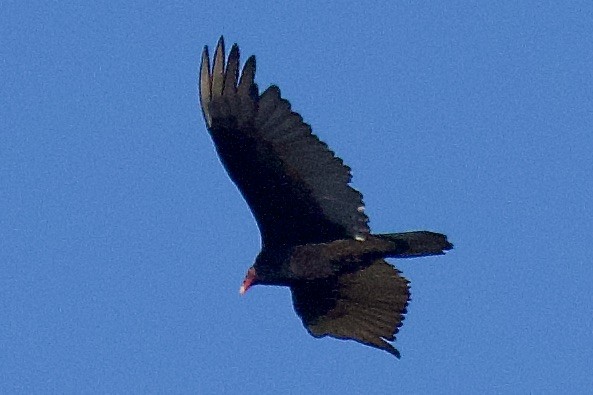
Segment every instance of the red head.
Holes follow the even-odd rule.
[[[254,268],[255,267],[250,267],[247,272],[246,276],[240,288],[239,292],[242,296],[252,285],[255,285],[256,279],[256,272]]]

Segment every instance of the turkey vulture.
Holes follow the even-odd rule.
[[[331,336],[340,339],[350,339],[388,352],[400,358],[398,350],[391,344],[402,322],[410,296],[408,282],[385,258],[403,258],[442,254],[452,248],[445,235],[426,231],[371,235],[360,192],[348,185],[351,180],[350,168],[313,134],[311,128],[281,95],[279,88],[273,85],[260,94],[254,79],[256,65],[255,56],[249,57],[239,74],[239,47],[234,44],[225,64],[224,39],[220,37],[211,67],[207,45],[202,54],[200,73],[200,101],[206,124],[222,163],[247,202],[256,220],[261,233],[262,247],[240,288],[241,295],[255,284],[289,286],[295,309],[309,333],[315,337]]]

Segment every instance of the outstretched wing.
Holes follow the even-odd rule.
[[[410,295],[409,291],[408,280],[400,276],[400,272],[383,260],[379,260],[364,269],[329,280],[309,282],[291,288],[295,310],[302,320],[304,325],[312,336],[317,337],[331,336],[340,339],[350,339],[388,352],[400,358],[399,352],[390,342],[395,340],[395,335],[402,323]]]
[[[364,238],[369,232],[361,194],[348,185],[351,179],[350,169],[312,133],[310,126],[304,122],[299,114],[291,111],[290,103],[281,97],[279,88],[273,85],[260,95],[254,82],[255,60],[254,56],[249,57],[239,77],[239,50],[236,44],[231,49],[226,66],[223,37],[217,45],[212,68],[209,59],[208,48],[204,48],[200,74],[200,100],[206,123],[222,162],[230,176],[240,190],[251,209],[260,229],[264,246],[269,247],[276,245],[295,245],[324,242],[345,238]]]

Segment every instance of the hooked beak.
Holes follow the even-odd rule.
[[[251,286],[253,281],[253,279],[248,277],[246,277],[241,286],[239,290],[240,295],[244,295]]]
[[[255,270],[252,266],[248,271],[246,276],[239,290],[240,295],[244,295],[247,290],[252,286],[256,276]]]

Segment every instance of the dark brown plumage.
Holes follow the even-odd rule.
[[[223,165],[249,205],[258,224],[262,238],[262,250],[249,270],[241,288],[241,293],[256,284],[289,286],[292,292],[295,309],[310,334],[316,337],[330,336],[341,339],[351,339],[386,351],[398,357],[400,353],[388,342],[393,341],[404,316],[409,298],[408,282],[397,269],[385,262],[384,258],[399,258],[442,254],[453,247],[444,235],[425,231],[376,235],[370,233],[361,194],[349,185],[351,178],[350,169],[312,133],[311,129],[281,96],[279,88],[273,85],[260,94],[254,81],[256,57],[249,57],[239,75],[239,48],[234,44],[225,65],[224,39],[220,38],[211,68],[207,46],[203,51],[200,75],[200,101],[205,120]]]

